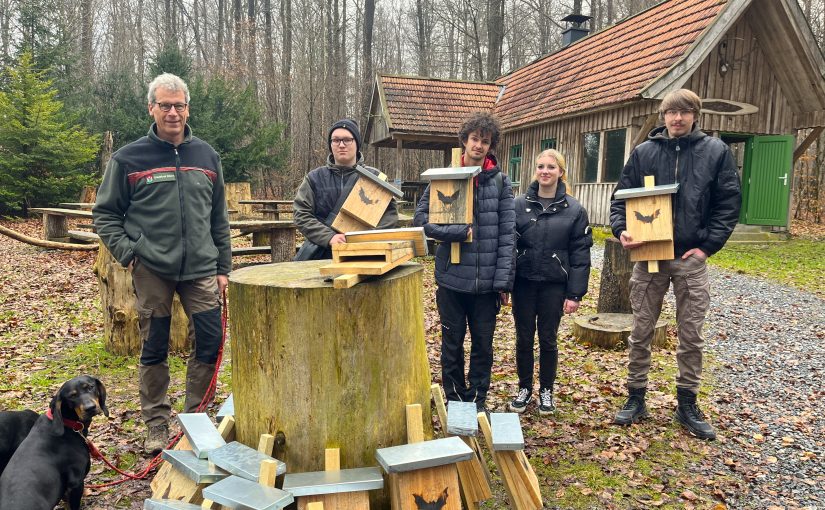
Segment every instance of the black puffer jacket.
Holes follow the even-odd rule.
[[[591,231],[586,210],[575,198],[566,194],[566,183],[559,181],[554,200],[545,210],[537,197],[539,184],[535,180],[524,194],[515,199],[516,214],[517,250],[516,277],[531,280],[558,283],[566,283],[566,298],[579,301],[587,291],[590,268],[590,248],[593,244]]]
[[[427,236],[442,242],[437,249],[435,265],[435,277],[438,285],[455,291],[476,294],[495,292],[508,292],[512,286],[513,274],[512,269],[514,242],[514,228],[515,218],[513,192],[509,178],[503,174],[501,190],[497,185],[495,177],[500,171],[493,157],[488,155],[488,159],[494,166],[481,172],[478,177],[478,185],[475,189],[473,212],[473,238],[471,243],[461,243],[460,265],[450,263],[450,242],[461,242],[467,238],[468,225],[438,225],[428,223],[430,187],[426,188],[415,211],[414,222],[416,226],[423,226]]]
[[[655,175],[655,185],[679,183],[679,189],[673,200],[674,250],[677,258],[690,249],[699,248],[709,256],[722,249],[738,221],[741,201],[740,182],[736,164],[728,147],[722,140],[708,136],[694,124],[692,132],[682,137],[670,139],[664,126],[652,130],[647,140],[633,150],[614,191],[644,186],[644,175]],[[617,239],[626,227],[625,200],[613,200],[611,204],[610,221],[612,230]]]

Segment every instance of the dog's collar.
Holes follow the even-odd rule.
[[[62,420],[65,427],[71,428],[73,430],[77,432],[82,432],[85,428],[84,424],[78,421],[63,418]],[[53,415],[51,409],[47,409],[46,413],[46,417],[50,420],[54,421]]]

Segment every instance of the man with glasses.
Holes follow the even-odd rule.
[[[297,228],[305,236],[305,242],[294,260],[308,260],[327,259],[332,257],[331,245],[345,242],[344,234],[335,231],[331,226],[338,212],[358,179],[357,166],[376,175],[382,174],[377,169],[363,165],[363,157],[360,151],[362,143],[360,132],[356,123],[351,119],[343,119],[334,123],[329,130],[327,145],[330,151],[326,164],[309,172],[296,191],[293,207],[293,215]],[[394,228],[399,220],[395,200],[392,199],[378,224],[376,229]]]
[[[145,453],[155,454],[168,445],[171,406],[167,393],[169,382],[168,353],[173,295],[178,293],[194,334],[194,345],[187,366],[184,412],[195,412],[206,395],[213,375],[222,336],[220,298],[226,287],[231,266],[230,236],[220,156],[206,143],[193,135],[187,123],[189,115],[189,93],[187,85],[177,76],[166,73],[156,77],[148,86],[148,111],[154,121],[146,136],[119,149],[110,159],[93,210],[94,224],[101,239],[117,261],[132,272],[142,345],[139,367],[139,388],[142,418],[149,429],[144,444]]]
[[[672,282],[675,297],[678,341],[676,386],[678,405],[674,418],[691,434],[702,439],[715,440],[716,434],[697,405],[697,396],[701,383],[704,340],[702,330],[710,299],[706,259],[723,247],[738,221],[740,205],[740,183],[735,162],[729,149],[720,139],[708,136],[699,129],[697,122],[702,100],[690,90],[680,89],[667,94],[660,105],[660,115],[665,125],[651,131],[647,140],[633,150],[615,190],[643,187],[645,175],[654,175],[656,185],[679,183],[679,188],[673,199],[674,260],[659,261],[659,273],[649,273],[645,262],[635,263],[630,283],[630,297],[633,313],[633,326],[628,340],[629,356],[627,385],[629,397],[614,419],[615,424],[630,425],[648,416],[645,399],[651,358],[651,344],[655,325],[660,314],[664,296]],[[625,200],[612,200],[610,220],[613,233],[629,251],[644,244],[635,241],[626,231]]]

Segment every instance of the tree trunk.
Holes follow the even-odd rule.
[[[236,210],[238,219],[253,218],[253,212],[252,205],[248,204],[239,204],[239,200],[249,200],[252,198],[251,193],[251,184],[247,182],[240,182],[236,183],[225,183],[225,194],[228,209]]]
[[[100,160],[100,176],[103,176],[113,153],[113,138],[112,131],[107,130],[104,134]],[[96,190],[91,200],[84,200],[86,191],[84,186],[84,191],[79,202],[93,202],[96,195]],[[97,188],[92,187],[93,191]]]
[[[487,15],[487,39],[488,43],[486,79],[491,81],[500,75],[501,67],[502,48],[504,36],[504,0],[488,0],[487,3],[488,10]]]
[[[140,354],[141,346],[138,318],[131,272],[121,266],[101,242],[98,254],[93,270],[99,281],[101,306],[104,319],[104,341],[106,350],[112,354],[124,356],[135,356]],[[173,302],[170,341],[170,351],[186,352],[190,349],[188,320],[176,293]]]
[[[364,17],[363,42],[363,89],[361,113],[362,114],[361,129],[364,130],[369,120],[371,95],[374,83],[372,50],[373,40],[373,32],[375,13],[375,0],[365,0]]]
[[[81,49],[83,69],[86,77],[90,80],[93,76],[93,46],[92,41],[93,25],[91,0],[82,0],[81,5]]]
[[[614,238],[607,238],[605,242],[604,255],[597,309],[599,313],[632,313],[629,295],[629,283],[633,268],[633,264],[630,260],[628,251],[624,249],[619,241]]]
[[[425,433],[432,438],[429,389],[430,377],[423,327],[422,268],[419,264],[405,264],[386,275],[345,290],[337,290],[319,274],[318,268],[330,261],[311,261],[252,266],[237,270],[230,275],[229,302],[233,383],[237,439],[248,445],[256,445],[262,433],[276,435],[275,456],[286,463],[291,473],[324,470],[324,448],[341,447],[341,469],[376,465],[375,449],[406,443],[405,405],[417,403],[423,405]],[[370,491],[371,509],[389,508],[389,491]]]
[[[284,126],[284,139],[290,139],[291,135],[291,119],[292,115],[291,96],[292,50],[292,9],[291,4],[292,0],[281,0],[282,40],[282,60],[281,64],[282,72],[282,77],[281,84],[283,88],[282,95],[283,99],[281,116]]]

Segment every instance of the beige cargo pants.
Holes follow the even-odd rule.
[[[648,273],[647,262],[636,262],[630,282],[630,299],[633,312],[633,326],[628,340],[629,358],[627,385],[629,389],[647,387],[651,358],[651,346],[655,324],[661,312],[664,297],[672,281],[676,305],[677,334],[678,338],[677,357],[678,373],[676,379],[676,386],[698,393],[702,372],[704,338],[701,333],[710,302],[707,263],[693,256],[684,260],[680,258],[670,261],[659,261],[659,273]]]

